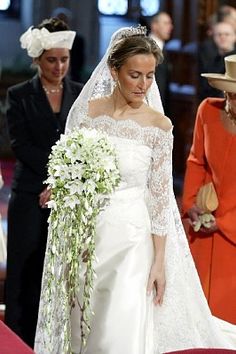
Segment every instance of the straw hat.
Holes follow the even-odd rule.
[[[236,93],[236,55],[231,55],[224,58],[225,64],[225,70],[226,70],[225,74],[209,73],[204,73],[200,75],[204,77],[208,79],[208,83],[213,87],[222,91],[225,91],[231,93]]]

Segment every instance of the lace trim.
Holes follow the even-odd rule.
[[[81,120],[80,126],[88,128],[91,127],[101,131],[105,132],[109,135],[116,136],[120,138],[123,138],[135,140],[144,145],[146,145],[153,150],[156,138],[157,134],[161,137],[167,135],[168,139],[170,139],[172,135],[172,129],[166,131],[158,127],[150,126],[143,126],[138,123],[132,119],[118,120],[111,117],[107,115],[104,115],[93,118],[86,116]]]

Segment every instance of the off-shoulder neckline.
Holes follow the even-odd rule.
[[[117,119],[111,116],[107,115],[99,115],[95,117],[91,117],[87,115],[87,118],[91,120],[92,121],[96,121],[94,122],[104,119],[102,120],[106,119],[105,120],[113,122],[115,124],[125,124],[126,122],[144,130],[153,130],[153,129],[164,133],[167,134],[172,133],[173,128],[173,124],[170,129],[166,130],[165,130],[160,127],[151,125],[149,126],[144,126],[140,124],[133,119],[132,118],[124,119]]]

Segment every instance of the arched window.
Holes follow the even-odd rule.
[[[15,18],[19,18],[20,16],[20,1],[22,0],[0,0],[0,17],[5,18],[11,18],[9,17]]]
[[[11,2],[10,0],[1,0],[0,5],[0,9],[1,11],[5,11],[9,9]]]
[[[123,15],[127,14],[128,8],[128,0],[118,0],[114,1],[110,0],[98,0],[98,8],[101,14],[108,15]]]
[[[151,0],[140,0],[140,2],[141,12],[142,16],[151,16],[155,15],[158,11],[160,6],[160,1],[158,0],[155,1]]]
[[[135,2],[131,0],[98,0],[98,6],[99,12],[103,15],[112,15],[110,16],[118,15],[123,16],[127,15],[132,12],[132,10],[139,8],[140,10],[140,15],[145,16],[152,16],[158,12],[160,4],[160,0],[136,0]]]

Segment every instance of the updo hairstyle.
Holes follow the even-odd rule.
[[[53,18],[46,19],[42,21],[39,25],[34,28],[36,28],[40,29],[45,28],[50,32],[55,32],[69,30],[69,26],[63,21],[60,19],[56,17],[51,17]]]
[[[153,54],[156,60],[156,65],[160,64],[163,60],[163,55],[160,49],[156,43],[152,38],[142,35],[132,35],[134,36],[125,37],[118,40],[114,44],[111,49],[110,53],[108,57],[107,63],[110,68],[114,68],[118,70],[121,68],[127,59],[135,55],[142,54]]]

